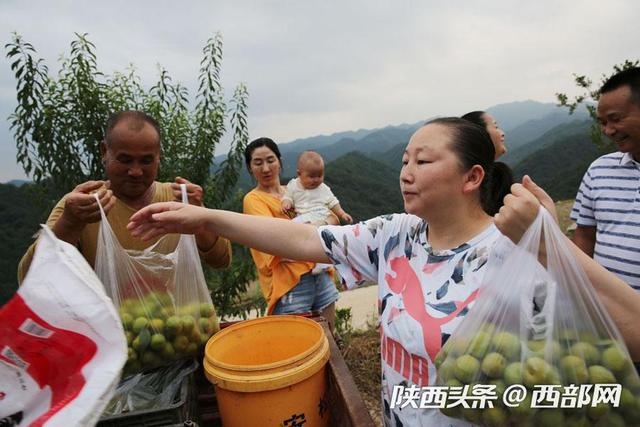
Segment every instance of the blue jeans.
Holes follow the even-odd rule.
[[[328,273],[324,271],[315,275],[307,273],[301,276],[298,284],[287,293],[280,298],[273,311],[273,314],[283,314],[304,313],[314,311],[321,311],[339,299],[339,294],[331,278]]]

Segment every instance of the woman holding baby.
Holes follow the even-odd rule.
[[[294,261],[251,249],[252,256],[257,268],[261,287],[268,304],[268,314],[306,313],[314,311],[319,312],[325,317],[332,327],[335,317],[335,302],[338,298],[339,294],[333,282],[330,272],[323,270],[314,270],[315,262]],[[250,143],[245,150],[245,162],[248,170],[256,182],[256,187],[245,195],[243,202],[243,212],[250,215],[290,219],[282,203],[287,188],[280,183],[280,174],[282,167],[280,151],[276,143],[268,138],[258,138]]]

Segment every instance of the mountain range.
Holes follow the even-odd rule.
[[[516,170],[518,163],[539,150],[543,150],[553,143],[579,130],[585,135],[584,142],[590,144],[588,133],[589,117],[585,109],[580,109],[570,116],[566,108],[562,108],[552,103],[542,103],[534,101],[522,101],[493,106],[486,110],[494,117],[506,134],[506,144],[508,152],[500,159]],[[283,168],[282,176],[286,178],[296,176],[296,160],[299,154],[305,150],[314,150],[322,155],[327,166],[333,161],[348,153],[357,152],[388,166],[397,174],[400,170],[402,154],[412,134],[428,119],[418,122],[392,125],[376,129],[363,129],[326,135],[320,135],[278,144],[282,155]],[[243,190],[247,190],[255,185],[246,171],[242,172],[238,186]],[[215,164],[220,164],[227,156],[223,155],[215,157]]]

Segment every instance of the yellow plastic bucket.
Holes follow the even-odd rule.
[[[325,365],[330,355],[328,341],[321,326],[317,322],[299,316],[270,316],[257,319],[240,322],[219,332],[208,341],[205,348],[204,367],[205,375],[215,387],[219,409],[224,427],[279,426],[297,426],[312,427],[329,425],[329,413],[327,405]]]

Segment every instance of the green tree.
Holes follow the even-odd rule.
[[[178,175],[204,187],[206,206],[239,210],[239,196],[233,190],[243,163],[243,152],[248,140],[247,121],[247,88],[242,83],[237,86],[229,103],[225,100],[220,78],[222,59],[222,35],[218,33],[207,41],[200,64],[195,106],[190,109],[189,92],[185,86],[172,80],[166,69],[160,67],[158,82],[149,88],[144,87],[134,67],[107,76],[98,69],[95,47],[86,34],[77,34],[70,47],[70,53],[62,59],[60,68],[56,75],[51,75],[43,59],[38,57],[35,48],[14,32],[12,42],[5,46],[17,83],[17,106],[9,118],[18,152],[17,161],[40,188],[42,197],[49,203],[56,200],[80,182],[104,178],[99,149],[104,133],[104,125],[111,112],[132,109],[144,110],[158,120],[161,129],[162,153],[158,180],[171,182]],[[221,315],[238,314],[234,307],[251,279],[255,279],[255,272],[247,250],[234,248],[234,262],[226,272],[206,271],[216,306]],[[231,144],[227,159],[211,174],[216,148],[229,126],[231,131]]]
[[[42,221],[38,210],[34,208],[32,201],[33,197],[31,190],[33,185],[27,184],[17,187],[13,185],[0,184],[0,239],[3,243],[0,247],[0,306],[4,305],[15,293],[17,289],[16,272],[18,262],[28,247],[35,230]]]
[[[600,96],[599,89],[610,77],[619,72],[631,68],[638,67],[640,61],[625,60],[623,63],[614,65],[612,73],[608,75],[604,74],[601,77],[600,84],[594,88],[592,79],[584,75],[573,74],[574,82],[581,92],[572,99],[565,93],[555,93],[559,106],[568,107],[570,115],[583,103],[593,120],[591,125],[590,132],[591,139],[601,152],[605,153],[617,150],[614,143],[603,137],[597,117],[596,105]]]

